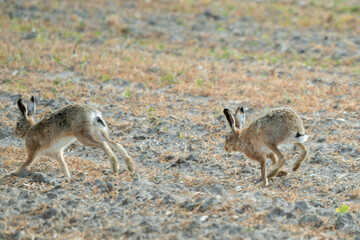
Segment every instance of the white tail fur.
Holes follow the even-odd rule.
[[[308,140],[309,136],[310,135],[303,134],[305,135],[295,136],[295,137],[297,141],[297,142],[304,143]]]

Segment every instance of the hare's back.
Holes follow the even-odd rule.
[[[57,111],[48,115],[48,116],[43,119],[37,124],[37,128],[50,129],[56,132],[66,131],[70,131],[74,128],[81,127],[81,125],[86,125],[90,124],[93,119],[97,116],[101,117],[101,113],[99,111],[92,107],[85,105],[71,104],[73,105],[68,105]]]
[[[79,105],[75,104],[77,105],[69,105],[59,111],[58,115],[62,114],[62,111],[66,117],[67,121],[72,127],[73,128],[81,128],[87,126],[98,125],[106,127],[106,125],[102,117],[101,113],[97,109],[87,105]]]
[[[275,135],[286,136],[290,134],[297,133],[304,134],[304,130],[302,121],[299,117],[292,109],[288,108],[278,108],[267,111],[261,115],[254,123],[253,127],[257,129],[257,131],[263,132],[269,134]]]
[[[73,105],[68,105],[64,107],[56,112],[53,113],[49,116],[48,121],[57,125],[71,125],[72,121],[82,122],[86,121],[91,114],[96,114],[97,110],[89,106],[85,105],[71,104]]]

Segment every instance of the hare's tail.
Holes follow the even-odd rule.
[[[295,136],[295,140],[296,138],[297,142],[303,143],[306,142],[309,137],[309,135],[304,134],[300,134],[299,131]]]

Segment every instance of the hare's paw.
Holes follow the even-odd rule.
[[[279,170],[275,169],[270,171],[269,172],[267,175],[268,178],[271,178],[277,175],[278,171]]]
[[[264,182],[263,180],[263,187],[267,187],[269,185],[268,180],[267,178]]]
[[[283,177],[287,175],[289,173],[285,172],[287,171],[282,170],[278,171],[278,173],[276,175],[276,177]]]

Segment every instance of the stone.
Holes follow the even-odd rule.
[[[295,204],[295,210],[301,210],[299,211],[304,212],[310,208],[310,207],[307,201],[303,200],[299,201],[296,201]]]
[[[220,184],[217,184],[213,185],[210,189],[211,193],[219,195],[226,195],[227,193],[226,189],[221,185]]]
[[[42,174],[43,173],[34,173],[32,180],[30,180],[31,182],[44,183],[50,183],[50,179]]]
[[[267,214],[267,217],[271,220],[275,219],[277,217],[281,217],[285,216],[285,211],[283,209],[279,208],[275,208],[273,211]]]
[[[219,202],[215,199],[217,198],[206,196],[208,197],[203,198],[199,198],[201,199],[197,202],[200,202],[200,206],[199,210],[200,212],[204,212],[208,210],[213,206],[217,204]]]
[[[344,214],[338,214],[337,218],[336,219],[335,225],[335,229],[341,229],[345,227],[347,225],[351,225],[353,221],[353,217],[348,213]]]
[[[53,193],[47,193],[47,198],[52,199],[56,199],[58,197],[57,194]]]
[[[319,228],[320,227],[323,225],[323,222],[318,216],[310,214],[306,214],[301,217],[299,221],[299,224],[304,227],[307,226],[311,226],[315,228]]]
[[[51,218],[56,216],[57,215],[57,211],[56,209],[51,207],[52,208],[47,209],[42,215],[42,218],[45,219],[51,219]]]

